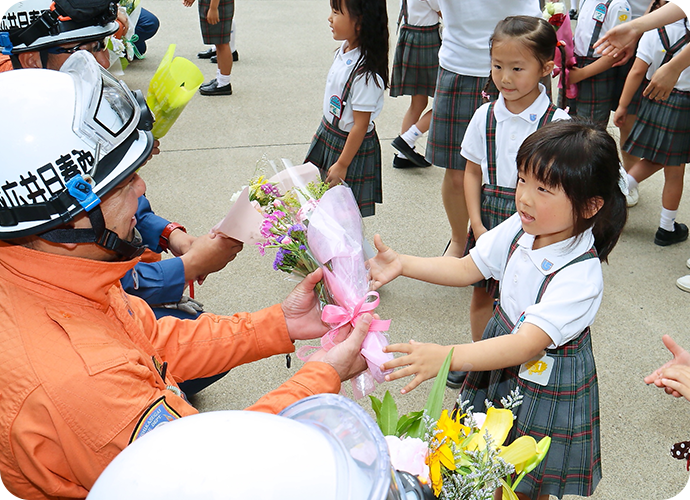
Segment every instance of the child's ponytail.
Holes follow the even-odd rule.
[[[576,236],[591,228],[595,239],[595,246],[600,260],[605,262],[619,239],[627,218],[627,210],[625,197],[621,190],[620,159],[615,141],[604,129],[591,121],[576,118],[552,122],[540,128],[523,142],[517,154],[518,172],[529,173],[548,186],[561,187],[572,204],[575,218],[574,228]],[[589,216],[598,202],[601,206],[594,216]]]

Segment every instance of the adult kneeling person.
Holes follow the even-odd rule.
[[[227,317],[204,314],[195,322],[169,317],[158,320],[143,300],[126,294],[118,279],[136,264],[143,249],[135,229],[137,202],[146,185],[136,172],[150,155],[153,145],[148,108],[134,94],[99,67],[91,54],[78,50],[59,71],[32,69],[0,73],[0,92],[3,96],[3,112],[14,119],[0,137],[3,159],[0,168],[0,292],[0,345],[0,475],[9,492],[26,499],[84,498],[101,472],[128,444],[167,421],[197,413],[178,388],[179,381],[216,375],[243,363],[294,350],[293,341],[321,337],[328,329],[321,321],[313,288],[321,276],[320,270],[307,277],[282,303],[254,313],[241,313]],[[274,414],[297,400],[314,394],[340,391],[340,383],[367,367],[358,352],[372,317],[366,316],[343,343],[326,353],[318,352],[290,379],[249,408]]]

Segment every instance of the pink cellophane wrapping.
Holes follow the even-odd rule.
[[[337,305],[326,305],[321,318],[333,328],[322,340],[322,346],[327,349],[334,346],[333,341],[340,327],[349,323],[354,325],[358,317],[367,312],[372,314],[378,303],[378,293],[368,291],[369,285],[363,249],[362,220],[358,207],[351,190],[345,186],[341,185],[332,188],[325,193],[310,216],[307,234],[309,247],[318,261],[325,264],[329,262],[331,271],[324,266],[324,280]],[[387,331],[390,321],[374,320],[370,326],[370,330],[362,346],[362,354],[368,363],[368,370],[351,381],[355,399],[365,396],[374,390],[374,379],[380,383],[384,381],[384,375],[380,369],[380,365],[394,358],[392,354],[383,353],[382,349],[388,342],[388,338],[383,332]]]
[[[576,60],[574,52],[574,44],[570,18],[569,14],[565,14],[563,22],[556,32],[557,38],[559,41],[564,43],[565,59],[565,68],[562,68],[562,56],[559,48],[556,49],[554,59],[555,65],[554,76],[561,75],[558,86],[561,88],[566,85],[566,98],[571,99],[577,98],[578,92],[578,88],[576,84],[569,84],[569,75],[570,69],[576,65]]]

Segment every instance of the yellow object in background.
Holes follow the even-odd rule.
[[[178,118],[184,108],[203,82],[203,74],[197,66],[187,59],[180,57],[173,57],[177,45],[171,43],[149,85],[146,102],[156,118],[152,131],[154,138],[159,139],[163,137]]]

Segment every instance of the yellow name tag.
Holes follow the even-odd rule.
[[[518,376],[521,378],[538,384],[544,386],[548,385],[553,368],[554,362],[554,358],[544,354],[534,358],[520,366]]]

